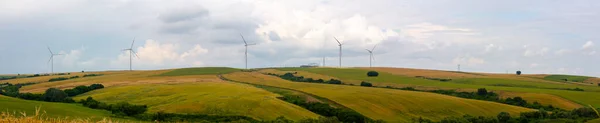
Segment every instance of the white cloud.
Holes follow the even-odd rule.
[[[594,43],[591,41],[589,41],[585,43],[582,47],[582,49],[586,50],[590,49],[594,47]]]
[[[455,64],[472,65],[474,66],[484,64],[487,62],[483,59],[469,56],[465,57],[457,57],[453,59],[453,63]]]
[[[557,51],[554,53],[557,55],[564,55],[571,52],[570,50],[566,49],[561,49]]]
[[[530,57],[539,56],[543,56],[547,54],[547,51],[548,53],[550,49],[546,47],[539,49],[526,49],[526,50],[523,54],[523,56]]]
[[[208,50],[202,47],[198,44],[191,49],[185,52],[181,53],[177,52],[180,50],[180,45],[176,44],[168,43],[161,43],[151,39],[145,41],[144,45],[138,48],[134,48],[139,56],[137,59],[134,55],[133,66],[158,67],[172,67],[191,66],[195,66],[202,65],[199,56],[208,53]],[[127,66],[129,63],[129,52],[125,52],[120,54],[116,60],[110,61],[114,67],[123,66]]]
[[[493,44],[488,44],[485,48],[485,52],[498,51],[500,51],[504,49],[502,48],[504,47]]]

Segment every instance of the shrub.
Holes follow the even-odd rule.
[[[78,77],[80,76],[73,76],[68,79],[71,79],[80,78]]]
[[[92,90],[101,89],[105,87],[101,84],[93,84],[89,86],[89,89]]]
[[[478,95],[483,96],[487,95],[488,93],[488,91],[484,88],[479,88],[477,92]]]
[[[598,86],[600,86],[600,83],[597,83]]]
[[[112,105],[111,106],[111,112],[114,114],[128,116],[133,116],[139,114],[141,114],[147,111],[147,106],[145,105],[133,105],[126,102],[122,102]]]
[[[333,79],[331,79],[326,83],[331,84],[341,84],[343,83],[339,80]]]
[[[380,74],[378,72],[374,71],[369,71],[367,74],[368,77],[376,77]]]
[[[508,122],[511,118],[510,114],[506,112],[502,112],[497,115],[497,119],[501,122],[504,123]]]
[[[517,75],[521,75],[523,73],[521,71],[517,71],[516,73]]]
[[[69,96],[65,92],[56,88],[50,88],[46,90],[43,97],[44,101],[53,102],[62,102]]]
[[[49,82],[60,81],[64,80],[68,80],[70,78],[61,77],[57,77],[59,78],[52,78],[47,81]]]
[[[371,87],[373,86],[370,82],[362,81],[360,85],[360,86]]]

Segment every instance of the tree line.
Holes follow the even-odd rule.
[[[319,79],[307,78],[303,76],[295,76],[294,73],[291,73],[289,72],[282,75],[280,75],[272,73],[267,73],[267,75],[276,76],[281,78],[287,80],[295,82],[301,82],[316,83],[333,84],[342,84],[342,80],[332,79],[326,81],[322,79]]]

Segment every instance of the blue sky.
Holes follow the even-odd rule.
[[[55,58],[55,71],[62,72],[77,71],[126,70],[129,66],[129,54],[120,50],[128,48],[134,36],[136,40],[134,48],[140,57],[134,60],[134,69],[141,70],[212,66],[244,67],[244,48],[239,33],[243,34],[248,41],[260,44],[249,48],[249,67],[297,66],[312,63],[320,63],[326,57],[326,66],[338,66],[338,48],[334,36],[346,42],[343,48],[343,67],[367,67],[369,55],[364,49],[376,45],[374,66],[401,67],[454,70],[459,63],[465,71],[504,73],[521,70],[525,73],[572,74],[600,76],[600,65],[596,65],[599,56],[597,43],[599,39],[600,2],[591,0],[571,1],[514,0],[496,1],[464,0],[438,0],[434,1],[412,0],[403,1],[389,0],[360,1],[356,0],[292,0],[288,1],[268,0],[201,0],[197,1],[177,0],[115,0],[93,1],[69,0],[39,1],[33,0],[2,0],[0,4],[0,61],[0,74],[25,73],[50,73],[48,46],[54,51],[66,54]]]

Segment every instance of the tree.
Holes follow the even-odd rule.
[[[479,88],[477,94],[481,96],[484,96],[488,94],[488,91],[484,88]]]
[[[50,88],[46,90],[44,94],[44,97],[43,97],[45,101],[54,102],[63,102],[65,98],[69,97],[68,96],[67,93],[66,93],[63,91],[56,88]]]
[[[521,71],[517,71],[516,73],[517,75],[521,75],[523,73]]]
[[[92,90],[101,89],[105,87],[101,84],[93,84],[89,86],[89,89]]]
[[[377,77],[379,75],[378,72],[374,71],[369,71],[367,74],[368,77]]]
[[[497,119],[502,123],[504,123],[508,122],[511,118],[510,114],[506,112],[502,112],[497,115]]]
[[[372,84],[368,82],[364,81],[362,81],[360,85],[360,86],[371,87],[372,87]]]

